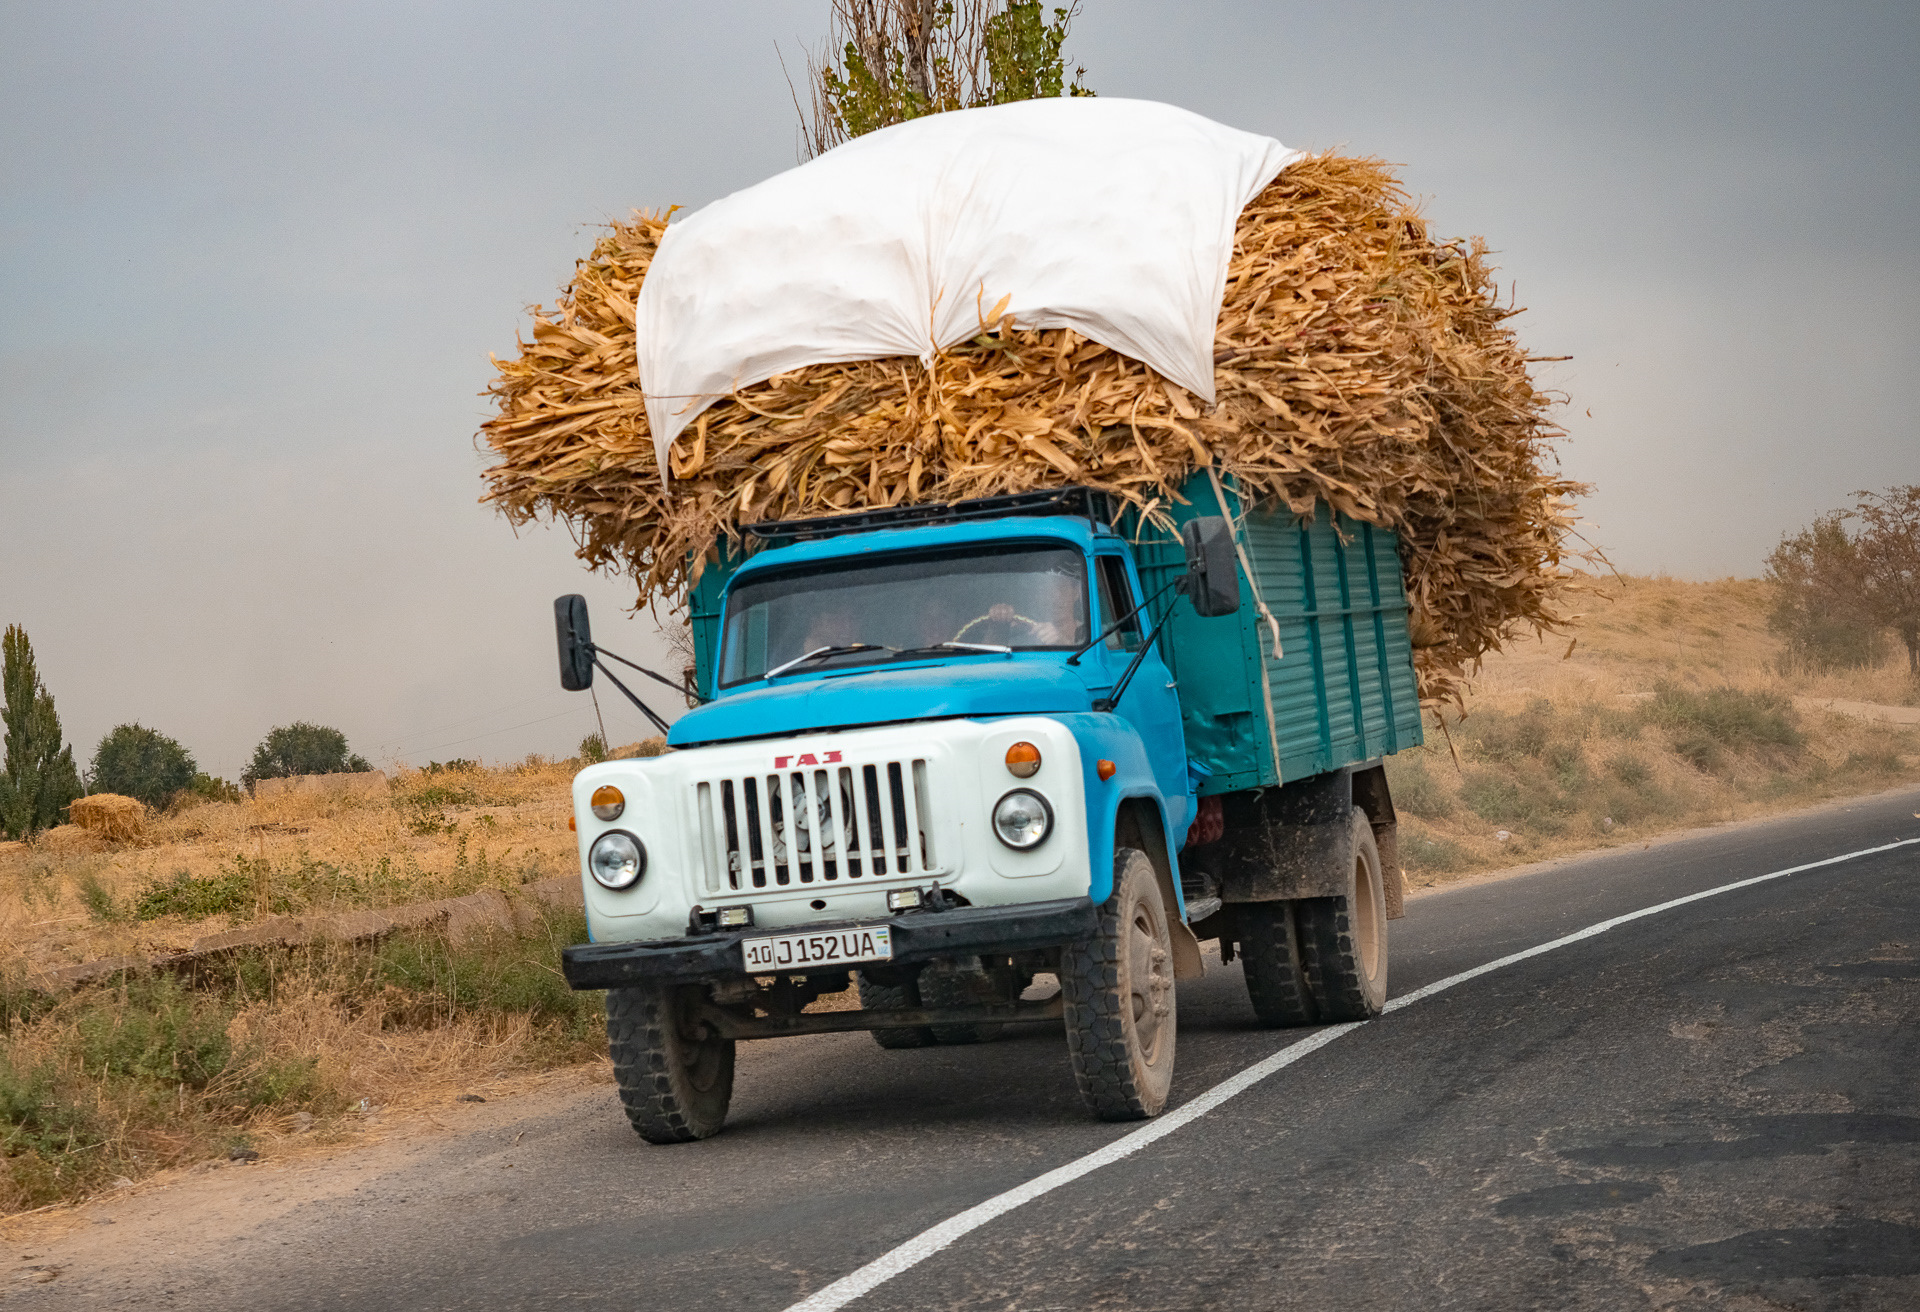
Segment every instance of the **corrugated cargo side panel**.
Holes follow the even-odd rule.
[[[1291,521],[1291,534],[1298,543],[1300,591],[1288,600],[1299,616],[1303,637],[1301,666],[1325,695],[1313,698],[1317,721],[1309,728],[1300,714],[1290,717],[1281,748],[1283,774],[1291,779],[1397,751],[1421,742],[1421,726],[1407,634],[1406,602],[1395,534],[1343,517],[1337,526],[1323,509],[1309,522]],[[1286,659],[1270,667],[1275,675],[1292,664],[1295,652],[1290,648]]]

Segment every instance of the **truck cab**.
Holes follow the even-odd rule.
[[[748,550],[714,553],[691,597],[699,704],[673,724],[664,756],[605,762],[580,771],[573,788],[590,942],[566,950],[562,964],[573,987],[608,989],[609,1032],[623,1097],[636,1130],[653,1143],[703,1138],[723,1123],[738,1040],[862,1028],[889,1049],[982,1041],[1010,1022],[1064,1023],[1082,1095],[1103,1118],[1153,1116],[1164,1104],[1173,1066],[1176,982],[1203,971],[1198,928],[1253,957],[1263,952],[1298,978],[1299,1003],[1282,1021],[1308,1019],[1309,952],[1290,906],[1278,926],[1225,905],[1222,893],[1249,858],[1226,835],[1228,810],[1241,817],[1240,847],[1280,834],[1313,790],[1209,789],[1221,766],[1188,755],[1189,706],[1158,639],[1177,612],[1189,642],[1243,646],[1244,555],[1229,517],[1190,515],[1179,537],[1179,566],[1143,580],[1139,533],[1094,493],[1073,489],[749,528]],[[1368,854],[1356,865],[1353,797],[1386,787],[1354,783],[1349,765],[1318,786],[1335,817],[1306,815],[1308,835],[1338,829],[1339,888],[1357,905]],[[859,1010],[807,1011],[809,1002],[857,987]],[[561,619],[562,664],[592,646]],[[1384,925],[1376,972],[1384,995]]]

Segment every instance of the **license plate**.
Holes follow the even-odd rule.
[[[793,933],[746,940],[742,942],[745,971],[752,973],[845,963],[855,963],[891,960],[892,954],[889,927],[871,926],[827,931]]]

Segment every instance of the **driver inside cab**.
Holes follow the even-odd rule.
[[[1021,580],[1030,583],[1029,599],[1024,606],[1008,601],[994,602],[985,613],[965,621],[951,636],[951,641],[1022,648],[1077,645],[1085,640],[1084,588],[1079,578],[1066,573],[1050,572]]]

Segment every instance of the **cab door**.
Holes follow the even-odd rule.
[[[1171,673],[1156,649],[1146,653],[1114,712],[1133,725],[1146,747],[1156,781],[1166,803],[1170,846],[1177,849],[1190,822],[1191,796],[1179,698]],[[1093,556],[1094,586],[1099,613],[1095,632],[1099,632],[1136,606],[1142,593],[1130,559],[1121,551],[1100,551]],[[1143,610],[1095,648],[1110,685],[1120,678],[1146,641],[1148,618]]]

